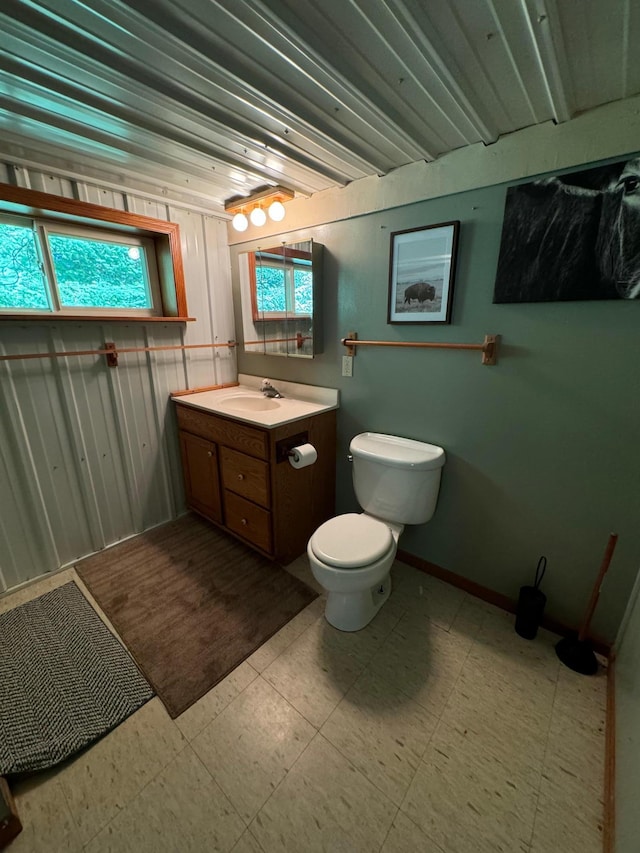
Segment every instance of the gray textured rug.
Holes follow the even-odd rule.
[[[153,692],[126,650],[111,633],[85,598],[75,583],[71,582],[12,610],[0,615],[0,775],[43,769],[59,763],[110,731],[152,697]]]

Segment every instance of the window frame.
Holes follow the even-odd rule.
[[[106,232],[116,239],[121,234],[150,240],[154,249],[153,254],[157,267],[160,298],[156,313],[150,314],[147,309],[118,309],[80,308],[42,311],[35,309],[0,310],[0,319],[41,320],[82,320],[142,322],[187,322],[196,319],[188,316],[179,228],[179,224],[50,194],[0,183],[0,212],[9,216],[40,222],[55,229],[65,227]]]
[[[102,315],[109,316],[125,311],[127,316],[152,317],[161,316],[162,299],[156,258],[155,245],[151,238],[138,235],[62,223],[40,220],[35,220],[36,229],[43,232],[43,246],[46,253],[45,266],[50,273],[55,291],[52,295],[57,308],[51,313],[62,313],[91,314],[97,311]],[[100,242],[111,242],[144,249],[147,271],[147,289],[151,302],[151,308],[122,308],[99,306],[82,307],[78,306],[62,306],[57,274],[51,252],[52,248],[48,238],[57,235],[90,239]]]
[[[309,313],[281,312],[260,312],[258,308],[257,289],[257,274],[256,255],[267,252],[266,250],[256,249],[248,254],[249,270],[249,281],[252,315],[253,322],[257,322],[278,320],[283,321],[291,321],[311,318],[313,314]],[[284,261],[288,258],[305,260],[312,263],[313,255],[312,251],[306,251],[284,247],[273,247],[268,250],[268,255],[282,255]],[[295,291],[294,293],[294,306],[295,304]]]

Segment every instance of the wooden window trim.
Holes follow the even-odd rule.
[[[181,250],[179,224],[50,194],[0,183],[0,212],[89,226],[100,226],[109,225],[111,230],[148,237],[154,241],[160,282],[162,315],[148,316],[117,316],[106,314],[69,314],[58,312],[36,315],[28,313],[0,313],[0,320],[98,320],[102,322],[187,322],[195,319],[188,316],[184,272]]]
[[[252,318],[254,322],[258,322],[261,318],[258,310],[256,286],[256,269],[255,252],[250,252],[248,255],[248,262],[249,285],[251,304]]]

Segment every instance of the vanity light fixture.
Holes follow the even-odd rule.
[[[294,191],[280,185],[266,188],[267,189],[257,191],[246,197],[236,197],[225,202],[225,211],[234,214],[232,221],[232,227],[237,231],[246,231],[250,219],[252,224],[259,227],[265,224],[267,220],[267,211],[270,219],[277,223],[284,219],[286,211],[283,203],[295,197]]]
[[[267,220],[267,216],[265,212],[261,206],[257,206],[252,209],[249,217],[252,224],[256,226],[261,226],[265,224]]]
[[[284,206],[281,202],[276,200],[272,202],[268,209],[268,214],[270,219],[274,221],[279,222],[283,220],[285,216],[286,212]]]
[[[246,216],[243,212],[239,212],[235,214],[232,220],[232,225],[235,230],[241,232],[245,231],[247,229],[249,222]]]

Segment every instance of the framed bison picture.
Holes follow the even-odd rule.
[[[388,307],[388,323],[450,323],[454,281],[456,253],[460,222],[454,221],[391,233]]]

